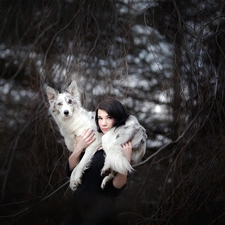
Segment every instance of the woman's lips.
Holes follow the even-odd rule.
[[[105,128],[100,129],[104,132],[109,131],[107,130],[109,129]]]

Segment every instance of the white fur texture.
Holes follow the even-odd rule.
[[[131,172],[133,171],[132,164],[136,164],[140,162],[145,153],[146,149],[146,141],[147,137],[145,129],[140,125],[138,121],[134,116],[130,115],[125,124],[125,125],[121,126],[117,128],[113,128],[105,134],[103,135],[102,140],[102,146],[105,152],[106,152],[106,156],[104,166],[102,169],[101,174],[105,174],[107,170],[112,170],[120,173],[126,175],[127,171]],[[123,155],[121,145],[131,140],[132,146],[132,155],[131,165]],[[106,184],[109,180],[113,178],[113,173],[105,177],[100,187],[104,188]]]
[[[66,92],[60,93],[47,85],[46,91],[50,105],[50,112],[58,126],[61,134],[64,137],[67,148],[72,152],[75,148],[76,144],[75,135],[78,136],[86,129],[90,129],[94,131],[96,140],[90,145],[86,148],[85,153],[78,165],[76,166],[71,175],[70,182],[70,188],[75,191],[77,187],[80,183],[81,185],[82,174],[88,167],[92,157],[97,150],[101,145],[101,134],[97,132],[95,121],[93,115],[89,112],[82,108],[78,97],[78,93],[77,86],[74,80],[68,88]]]
[[[82,175],[89,165],[94,154],[102,143],[102,147],[106,154],[104,166],[103,167],[101,173],[103,175],[110,171],[110,174],[105,177],[102,182],[101,186],[103,189],[109,180],[113,179],[115,172],[118,172],[126,175],[127,171],[132,172],[133,170],[131,165],[123,154],[121,145],[129,141],[132,141],[132,164],[139,163],[145,153],[146,145],[146,135],[145,130],[138,122],[134,116],[130,116],[126,122],[126,124],[117,128],[113,128],[102,136],[97,130],[94,118],[93,113],[86,110],[80,104],[79,94],[76,82],[72,81],[66,92],[60,93],[47,85],[46,91],[50,105],[50,112],[58,126],[61,133],[65,140],[66,145],[69,150],[73,151],[75,147],[75,135],[79,136],[85,129],[92,129],[95,133],[96,140],[89,146],[86,148],[85,153],[78,165],[74,169],[71,175],[70,182],[70,188],[75,191],[82,180]]]

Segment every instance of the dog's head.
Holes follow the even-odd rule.
[[[61,93],[48,86],[46,88],[46,93],[49,101],[50,107],[50,112],[55,116],[59,116],[62,118],[70,118],[76,110],[80,107],[80,103],[79,94],[76,82],[74,81],[72,81],[72,82],[69,86],[65,92]]]

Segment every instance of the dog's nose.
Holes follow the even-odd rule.
[[[69,115],[69,111],[67,110],[65,110],[64,113],[64,115],[68,116]]]

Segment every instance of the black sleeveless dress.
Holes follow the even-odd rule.
[[[67,216],[64,225],[119,225],[118,215],[115,208],[114,203],[115,198],[124,190],[125,186],[120,189],[115,188],[111,182],[108,183],[106,187],[102,190],[101,188],[101,184],[104,177],[101,176],[101,170],[103,167],[105,158],[103,150],[98,150],[94,155],[91,163],[89,168],[84,172],[81,185],[79,185],[76,191],[72,195],[69,201],[69,206],[67,210]],[[69,177],[73,171],[70,171],[68,161],[65,169]]]

